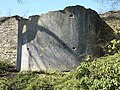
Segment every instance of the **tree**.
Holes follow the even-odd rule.
[[[111,5],[115,5],[119,3],[120,3],[120,0],[97,0],[103,3],[110,3]],[[20,3],[23,1],[21,0],[16,0]]]
[[[116,5],[118,5],[120,2],[120,0],[97,0],[103,3],[109,4],[113,6]]]
[[[16,0],[20,3],[22,3],[22,0]]]

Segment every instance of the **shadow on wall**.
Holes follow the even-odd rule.
[[[51,64],[47,65],[46,64],[44,60],[45,59],[47,59],[45,58],[42,58],[40,55],[40,51],[42,44],[48,44],[43,42],[44,41],[40,41],[44,43],[41,44],[40,43],[38,44],[36,40],[36,38],[37,40],[39,36],[38,32],[44,33],[46,36],[43,35],[43,38],[47,38],[46,37],[54,39],[63,49],[64,50],[69,53],[75,58],[80,58],[78,54],[77,55],[73,49],[72,49],[62,40],[54,33],[46,28],[39,25],[38,24],[39,16],[34,16],[36,17],[32,17],[30,21],[28,23],[26,32],[22,33],[22,31],[21,30],[22,30],[24,25],[21,23],[23,23],[22,20],[19,24],[20,27],[18,27],[22,29],[20,30],[19,29],[19,37],[18,41],[19,45],[18,43],[19,48],[18,50],[19,54],[18,55],[18,59],[19,59],[17,63],[19,68],[17,69],[20,70],[21,65],[21,61],[22,45],[23,45],[27,44],[27,48],[26,48],[29,53],[30,58],[28,59],[32,60],[40,70],[48,70],[48,68],[50,65]],[[44,52],[45,57],[48,57],[46,58],[48,59],[52,57],[52,55],[47,54],[49,53],[47,52],[52,52],[53,55],[53,58],[53,59],[58,60],[61,58],[57,59],[59,58],[57,57],[55,52],[51,50],[51,51],[46,52],[46,55]],[[49,63],[55,64],[54,63],[54,61],[51,61],[51,63],[49,59],[48,62]],[[46,41],[43,39],[45,42],[48,41],[49,43],[49,39],[47,40]],[[46,47],[48,46],[50,45],[46,45]],[[29,66],[30,67],[31,67],[30,63]],[[49,48],[51,49],[50,46]]]
[[[92,55],[96,57],[96,56],[99,57],[103,56],[108,53],[106,50],[106,45],[108,45],[110,41],[116,38],[115,33],[114,35],[114,30],[103,20],[100,18],[95,22],[96,27],[94,35],[97,40],[95,43],[95,44],[96,45],[91,48],[92,49],[94,54]],[[98,23],[98,21],[100,22],[102,23]]]
[[[71,48],[61,39],[53,32],[50,30],[42,26],[38,25],[39,19],[41,17],[37,16],[33,16],[35,17],[31,17],[29,21],[27,19],[27,25],[26,32],[22,33],[23,28],[24,24],[24,21],[21,20],[19,23],[18,38],[18,46],[17,67],[20,72],[21,65],[22,49],[22,45],[28,44],[26,48],[29,53],[29,56],[35,60],[31,62],[34,62],[40,70],[48,70],[48,69],[50,65],[51,64],[47,65],[46,62],[43,60],[47,58],[45,58],[41,57],[43,56],[39,53],[41,49],[41,52],[44,51],[42,47],[42,45],[45,44],[41,42],[47,41],[44,36],[42,37],[42,36],[43,33],[49,37],[47,38],[52,38],[53,39],[59,44],[60,44],[61,48],[71,54],[76,60],[75,62],[79,61],[84,56],[90,51],[87,51],[86,49],[85,54],[81,55],[79,55]],[[95,39],[96,42],[93,43],[95,43],[92,48],[91,46],[88,50],[92,51],[93,52],[89,54],[93,54],[92,53],[96,54],[95,56],[99,55],[100,56],[104,55],[105,54],[104,49],[104,47],[103,47],[105,44],[114,38],[113,31],[105,22],[101,20],[101,18],[97,20],[102,23],[100,25],[97,21],[96,19],[95,24],[96,31],[94,33],[90,31],[90,34],[92,35],[89,35],[90,37],[94,35]],[[39,38],[43,38],[43,41],[39,42],[40,45],[39,45],[36,43]],[[55,54],[57,53],[53,52],[51,53],[55,56],[54,57],[56,61],[58,59]],[[47,59],[52,57],[51,55],[49,56],[49,54],[43,54],[47,57],[48,57]],[[50,60],[47,61],[53,64],[57,61],[54,62],[54,60],[50,62]],[[42,33],[42,34],[38,34],[38,33]],[[50,45],[46,45],[46,47],[48,46]],[[30,63],[29,66],[30,67],[31,67]],[[99,46],[102,45],[104,45],[103,46]],[[30,57],[29,60],[31,60]],[[50,51],[46,52],[47,53]],[[48,40],[49,43],[49,39]],[[91,42],[93,42],[92,40]],[[63,61],[62,63],[64,63]],[[104,27],[101,27],[102,26]]]
[[[29,27],[27,27],[27,31],[24,33],[22,33],[22,41],[23,39],[22,44],[23,45],[30,42],[35,39],[36,36],[38,31],[43,32],[49,36],[50,36],[56,40],[60,45],[63,45],[61,46],[76,57],[78,55],[76,54],[75,53],[63,40],[62,40],[53,32],[44,27],[43,27],[39,25],[38,24],[39,16],[38,16],[34,18],[31,18],[31,21],[35,23],[33,24],[34,23],[29,24],[34,27],[33,28]],[[32,29],[35,27],[38,27],[36,29]],[[26,38],[27,35],[27,40],[23,38]]]

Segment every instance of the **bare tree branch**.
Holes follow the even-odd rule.
[[[20,3],[23,3],[22,0],[16,0]]]
[[[120,3],[120,0],[97,0],[103,3],[106,3],[112,5],[116,5]]]

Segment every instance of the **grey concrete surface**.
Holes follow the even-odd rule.
[[[1,36],[0,41],[2,42],[0,45],[1,50],[0,51],[0,55],[4,57],[9,50],[9,48],[16,47],[12,49],[11,48],[10,54],[7,54],[10,58],[14,56],[15,56],[14,59],[18,58],[17,59],[16,63],[16,67],[18,71],[39,70],[60,70],[64,71],[73,69],[79,65],[81,61],[83,61],[87,60],[87,56],[89,55],[93,57],[97,57],[101,56],[105,54],[104,48],[101,46],[104,46],[106,42],[107,42],[114,38],[113,31],[99,16],[94,10],[88,9],[83,8],[85,7],[79,6],[70,6],[72,7],[67,7],[63,10],[55,11],[51,11],[45,14],[32,16],[28,18],[30,19],[25,19],[21,17],[10,17],[6,19],[4,18],[0,18],[0,38]],[[3,36],[8,38],[4,39],[3,40]]]
[[[23,54],[22,52],[22,59],[20,59],[24,62],[20,64],[22,64],[21,71],[26,70],[64,70],[70,70],[76,67],[80,64],[80,61],[86,60],[86,55],[90,55],[94,56],[101,55],[103,54],[103,50],[99,47],[97,46],[99,45],[101,40],[109,40],[111,36],[112,34],[111,28],[106,25],[99,16],[96,12],[90,9],[85,9],[84,7],[80,6],[74,6],[72,7],[67,7],[63,10],[56,11],[52,11],[48,13],[40,15],[32,16],[29,19],[29,23],[27,27],[27,31],[22,34],[23,38],[22,47]],[[107,26],[107,30],[111,33],[108,35],[104,35],[104,31],[102,30]],[[101,36],[98,34],[102,34]],[[22,68],[22,67],[26,67],[25,68]],[[27,65],[27,69],[26,66],[26,64]]]

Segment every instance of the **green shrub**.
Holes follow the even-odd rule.
[[[115,55],[111,55],[104,57],[99,58],[95,60],[91,61],[84,62],[80,63],[79,67],[77,67],[75,71],[68,72],[52,71],[47,71],[43,73],[33,72],[30,71],[28,72],[21,73],[16,76],[12,78],[5,79],[0,79],[0,86],[1,90],[101,90],[120,90],[120,53],[116,53]]]
[[[79,90],[77,89],[84,90],[100,90],[98,89],[105,90],[120,90],[120,54],[116,54],[112,56],[108,56],[100,58],[91,62],[84,62],[80,64],[80,65],[75,72],[71,72],[61,83],[56,86],[58,88],[60,88],[66,90],[66,89],[73,90]]]
[[[6,90],[7,79],[5,78],[0,78],[0,90]]]
[[[116,53],[120,52],[120,40],[114,39],[107,45],[106,49],[107,47],[107,53],[112,55]]]
[[[9,65],[7,61],[3,60],[5,61],[0,61],[0,76],[6,73],[8,72],[6,71]]]

